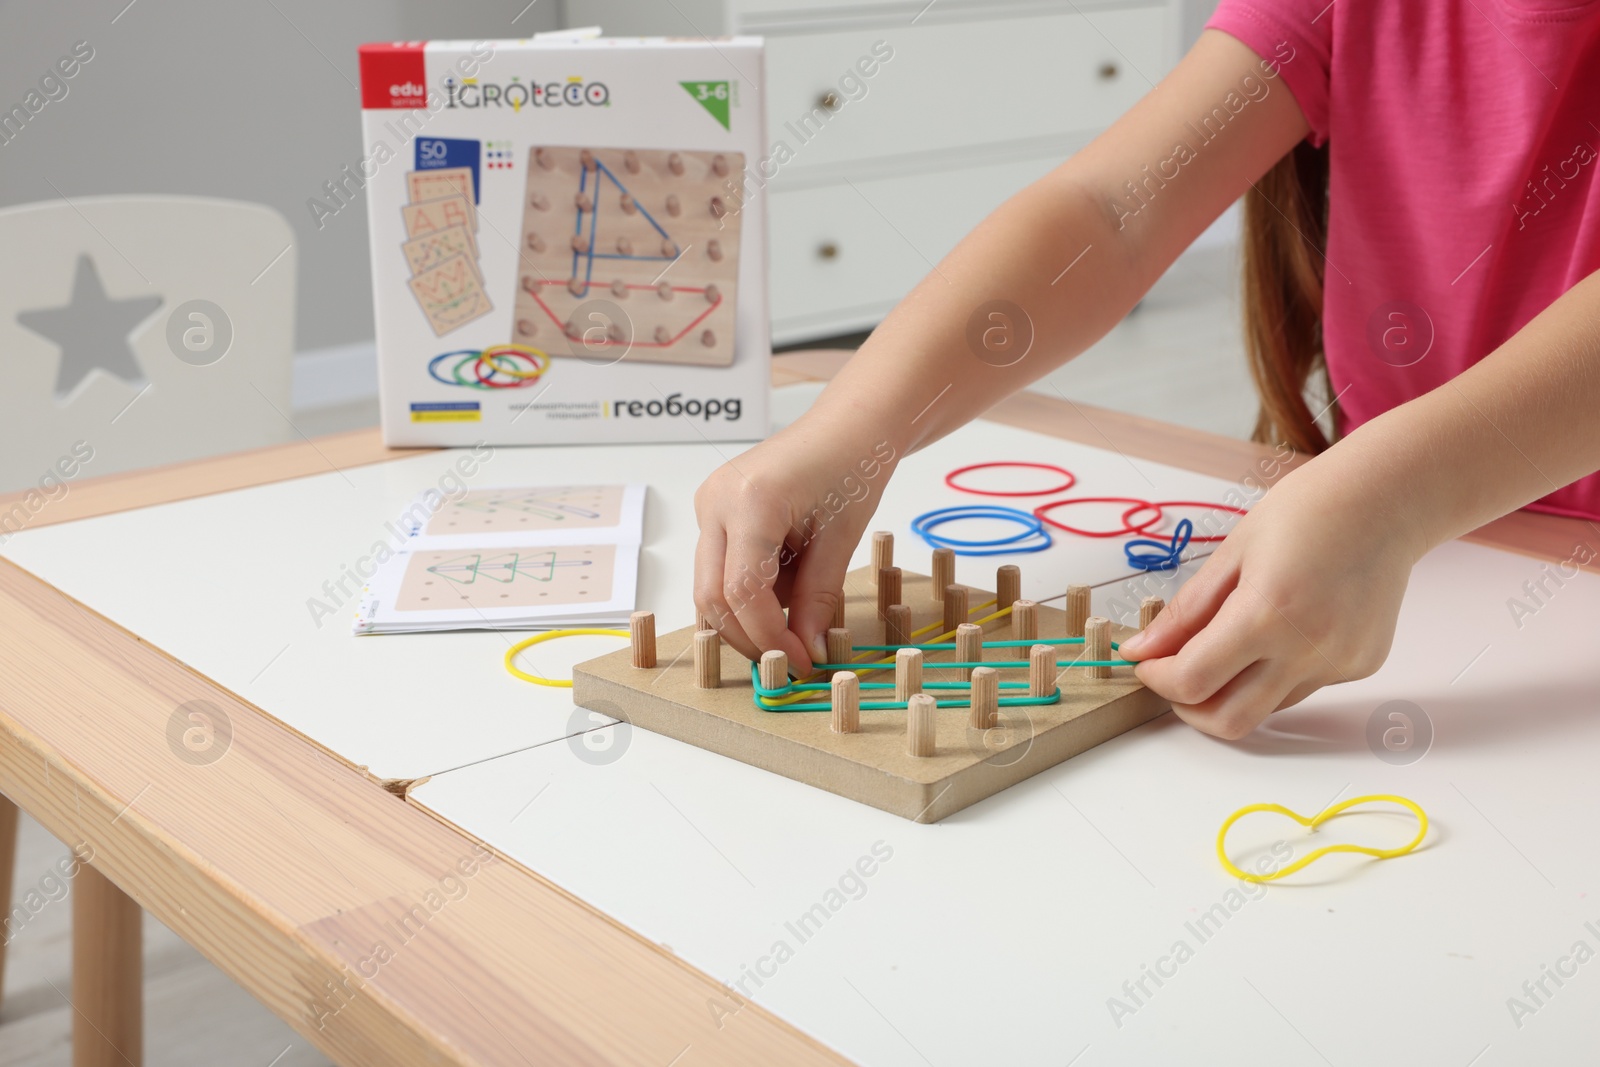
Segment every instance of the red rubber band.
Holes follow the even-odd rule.
[[[971,494],[995,497],[1013,497],[1047,495],[1068,490],[1078,482],[1074,473],[1056,465],[1033,462],[1011,461],[998,461],[970,465],[956,469],[945,476],[946,485],[955,490]],[[1020,491],[1000,491],[975,489],[956,484],[955,478],[963,474],[977,470],[1002,467],[1016,467],[1046,470],[1063,475],[1067,479],[1064,485],[1037,490]]]
[[[1157,520],[1159,522],[1161,509],[1168,507],[1193,507],[1226,512],[1241,516],[1249,514],[1246,509],[1223,504],[1195,501],[1165,501],[1163,502],[1150,502],[1133,507],[1123,514],[1123,522],[1127,522],[1130,516],[1146,508],[1155,508],[1158,512]],[[1206,536],[1191,536],[1189,543],[1211,543],[1224,541],[1227,534]]]
[[[1106,538],[1146,532],[1152,526],[1160,522],[1164,515],[1159,506],[1151,502],[1133,498],[1111,497],[1087,497],[1058,500],[1038,506],[1033,511],[1033,515],[1048,524],[1066,532],[1087,537]],[[1124,528],[1110,531],[1097,531],[1085,530],[1069,526],[1050,518],[1046,512],[1063,506],[1083,503],[1127,503],[1135,506],[1123,515]],[[1156,512],[1153,518],[1139,525],[1127,525],[1127,514],[1150,507]]]

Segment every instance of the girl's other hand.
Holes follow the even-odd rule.
[[[1389,522],[1377,513],[1329,454],[1310,461],[1283,478],[1218,547],[1147,630],[1121,644],[1121,655],[1138,662],[1134,672],[1145,685],[1171,702],[1176,715],[1201,731],[1226,739],[1242,738],[1277,710],[1293,705],[1324,685],[1370,676],[1385,662],[1409,572],[1426,545],[1397,510]]]

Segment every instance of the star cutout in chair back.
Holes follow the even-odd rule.
[[[162,297],[152,296],[115,300],[108,298],[88,254],[78,257],[71,301],[65,306],[17,312],[17,323],[58,345],[61,353],[55,393],[58,403],[67,399],[93,370],[100,369],[136,386],[147,380],[130,345],[130,333],[162,305]]]

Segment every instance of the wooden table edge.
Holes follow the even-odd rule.
[[[0,627],[42,643],[7,640],[0,655],[0,790],[64,842],[89,846],[88,862],[338,1063],[487,1063],[506,1061],[472,1048],[474,1041],[526,1049],[561,1049],[572,1062],[661,1064],[692,1044],[696,1062],[742,1064],[756,1056],[787,1064],[838,1064],[848,1062],[776,1015],[740,999],[691,964],[428,810],[389,790],[261,710],[9,561],[0,560]],[[471,842],[491,855],[460,902],[434,928],[440,936],[408,949],[416,966],[379,972],[325,1028],[312,1025],[320,991],[348,983],[353,932],[343,919],[388,902],[395,890],[375,872],[442,869]],[[232,745],[212,767],[185,766],[171,751],[170,713],[199,699],[222,711]],[[456,1005],[442,1004],[439,984],[417,973],[436,962],[452,988],[527,1000],[494,1021],[495,1038]],[[581,1028],[571,1022],[574,1010],[540,1016],[532,1009],[562,998],[595,1004],[666,1004],[629,1017],[624,1041],[614,1024]],[[292,811],[294,832],[280,831],[271,848],[279,867],[223,855],[228,840],[252,855],[266,824]],[[332,863],[360,882],[320,894],[285,886]],[[551,941],[577,946],[554,975],[543,968]],[[61,674],[34,670],[44,647],[55,650]],[[231,777],[225,790],[196,776],[223,772]],[[720,1020],[707,1009],[712,1002],[727,1006]]]

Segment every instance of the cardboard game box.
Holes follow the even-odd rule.
[[[756,167],[764,141],[763,54],[760,40],[607,39],[578,33],[511,41],[392,42],[362,46],[363,158],[350,176],[364,185],[368,211],[384,439],[390,445],[514,444],[752,439],[766,435],[770,348],[766,286],[766,225],[763,199],[745,196],[747,169]]]

